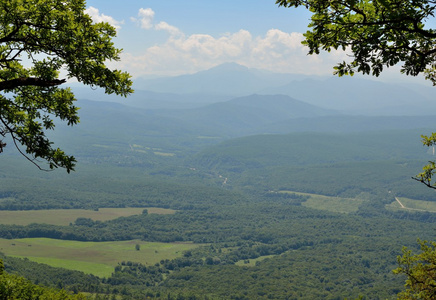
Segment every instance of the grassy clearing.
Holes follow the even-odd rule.
[[[235,265],[239,266],[243,266],[254,267],[256,264],[256,262],[259,262],[269,258],[275,257],[277,255],[269,255],[265,256],[262,256],[255,259],[243,260],[241,260],[235,263]]]
[[[190,250],[199,246],[198,244],[186,243],[166,243],[146,242],[138,240],[109,242],[84,242],[60,240],[41,238],[27,238],[25,239],[0,239],[0,251],[6,255],[23,258],[25,257],[30,260],[47,264],[51,266],[77,270],[87,273],[102,277],[109,277],[113,271],[113,268],[123,261],[127,261],[138,262],[147,265],[153,265],[163,259],[172,259],[182,256],[184,251]],[[135,250],[136,244],[140,245],[140,251]]]
[[[141,214],[144,209],[147,209],[149,214],[174,214],[175,210],[159,208],[136,208],[101,208],[97,211],[80,209],[65,209],[47,210],[25,211],[0,211],[0,224],[6,224],[27,225],[33,223],[43,223],[55,225],[68,225],[73,222],[78,218],[89,218],[95,221],[105,221],[122,217]]]
[[[96,144],[91,145],[94,147],[104,148],[107,149],[112,148],[110,146],[106,145]]]
[[[390,204],[386,206],[388,209],[392,209],[397,210],[402,209],[420,211],[432,212],[436,212],[436,202],[432,201],[414,200],[414,199],[399,197],[398,198],[403,205],[404,207],[403,209],[398,202],[394,201]]]
[[[39,263],[46,264],[54,267],[67,269],[72,270],[80,271],[88,274],[92,274],[99,277],[103,277],[108,278],[114,271],[114,266],[110,265],[96,263],[73,260],[60,259],[52,258],[41,257],[21,256],[11,255],[9,256],[20,258],[27,258],[32,261]]]
[[[172,157],[176,155],[174,153],[170,153],[160,152],[157,151],[153,153],[155,154],[155,155],[167,157]]]
[[[347,213],[356,212],[361,204],[365,201],[361,199],[351,198],[347,198],[333,197],[321,195],[295,192],[291,191],[279,191],[282,193],[293,193],[299,195],[303,195],[311,197],[301,205],[303,206],[316,209],[330,211],[334,212]]]

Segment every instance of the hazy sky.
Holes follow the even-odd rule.
[[[332,68],[335,63],[347,60],[346,54],[341,51],[312,56],[307,56],[307,48],[301,45],[302,33],[306,31],[311,14],[304,9],[278,7],[273,0],[221,0],[217,1],[197,0],[127,0],[121,1],[87,0],[88,12],[95,21],[107,21],[117,28],[118,36],[115,40],[116,47],[123,48],[122,61],[113,66],[130,72],[133,77],[146,76],[178,75],[207,69],[225,62],[236,62],[251,68],[265,69],[278,72],[324,75],[332,74]],[[403,75],[399,76],[397,71],[390,70],[384,75],[384,79],[401,78],[405,79]]]

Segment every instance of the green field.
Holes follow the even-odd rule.
[[[256,262],[259,262],[264,260],[270,258],[276,257],[276,255],[267,255],[265,256],[261,256],[257,258],[253,259],[241,260],[235,263],[235,265],[240,266],[245,266],[252,267],[256,266]]]
[[[78,218],[89,218],[95,221],[105,221],[122,217],[141,214],[145,208],[101,208],[97,211],[80,209],[63,209],[43,210],[21,211],[0,211],[0,224],[4,224],[8,225],[12,224],[21,225],[27,225],[33,223],[43,223],[55,225],[68,225],[73,222]],[[149,214],[174,214],[175,210],[159,208],[146,208]]]
[[[146,242],[138,240],[110,242],[84,242],[60,240],[41,238],[27,238],[25,239],[0,239],[0,251],[8,256],[23,258],[27,258],[32,261],[47,264],[54,267],[61,267],[80,271],[102,277],[106,277],[110,276],[116,266],[123,261],[127,261],[138,262],[147,265],[153,265],[159,262],[163,259],[173,259],[183,255],[183,252],[198,247],[198,244],[184,243],[168,243]],[[141,245],[138,252],[135,248],[136,244]]]
[[[386,206],[387,208],[396,210],[401,209],[432,212],[436,212],[436,202],[432,201],[427,201],[410,199],[408,198],[398,197],[398,198],[403,205],[404,207],[403,209],[398,202],[394,201],[390,204]]]
[[[174,153],[169,153],[154,151],[156,152],[152,152],[156,155],[162,156],[166,156],[171,157],[175,155]]]
[[[327,196],[314,194],[294,192],[292,191],[280,191],[280,193],[290,193],[300,195],[309,196],[310,198],[306,201],[302,203],[303,206],[316,209],[330,211],[334,212],[347,213],[356,212],[364,200],[353,198],[344,198]]]

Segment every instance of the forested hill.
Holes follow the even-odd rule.
[[[422,129],[403,131],[405,130],[341,134],[325,133],[295,133],[284,135],[257,135],[230,140],[203,150],[190,160],[190,164],[200,170],[211,170],[228,178],[225,185],[229,188],[243,187],[257,191],[280,190],[289,190],[334,196],[355,197],[364,194],[370,194],[377,199],[394,199],[393,195],[435,201],[434,192],[423,187],[411,178],[420,172],[423,164],[433,158],[433,151],[422,146],[419,134],[427,132]]]
[[[186,110],[161,110],[156,112],[159,116],[171,117],[177,120],[182,121],[201,131],[204,135],[208,132],[229,137],[241,136],[249,134],[264,133],[268,133],[266,127],[279,122],[284,122],[290,119],[303,118],[307,118],[311,119],[322,116],[340,115],[337,112],[330,110],[317,107],[294,99],[288,96],[280,95],[257,95],[253,95],[237,98],[224,102],[215,103],[198,108]]]
[[[299,166],[336,163],[340,162],[402,160],[427,160],[432,158],[432,154],[420,144],[420,135],[424,131],[421,129],[402,131],[386,131],[351,133],[313,133],[309,132],[280,135],[258,135],[238,138],[226,141],[202,151],[195,157],[195,161],[208,168],[238,168],[245,170],[255,167],[261,168],[285,165]]]
[[[100,140],[113,141],[119,144],[144,139],[153,139],[158,145],[177,145],[186,144],[189,139],[189,146],[216,143],[228,138],[259,134],[285,134],[293,132],[356,132],[380,130],[424,128],[432,128],[434,120],[434,116],[402,116],[380,117],[359,116],[343,115],[331,110],[327,110],[281,95],[272,96],[260,95],[254,95],[192,109],[166,109],[150,110],[135,108],[120,104],[86,100],[79,100],[81,123],[72,129],[66,126],[60,125],[59,130],[54,133],[60,139],[73,140],[77,137],[81,139],[79,143],[95,143]],[[200,136],[209,137],[208,140],[197,138]],[[78,140],[71,143],[78,146]]]

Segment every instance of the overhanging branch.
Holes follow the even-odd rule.
[[[33,86],[48,87],[57,86],[62,84],[66,82],[66,79],[60,79],[46,80],[39,78],[29,77],[25,77],[23,78],[19,78],[0,82],[0,91],[2,91],[8,89],[12,89],[23,86]]]
[[[3,131],[9,133],[12,138],[13,143],[20,154],[29,161],[36,166],[39,170],[44,171],[52,171],[42,168],[36,161],[35,163],[36,158],[31,158],[26,154],[22,151],[17,143],[17,139],[19,142],[19,138],[14,134],[14,130],[7,125],[9,124],[7,124],[0,115],[0,121],[6,129],[7,130]],[[0,140],[0,154],[3,150],[3,148],[7,145],[1,141],[3,140]],[[5,136],[3,133],[0,135]]]
[[[417,181],[422,183],[428,187],[432,189],[436,189],[436,186],[432,185],[428,182],[427,182],[423,179],[418,178],[414,177],[411,178]]]

